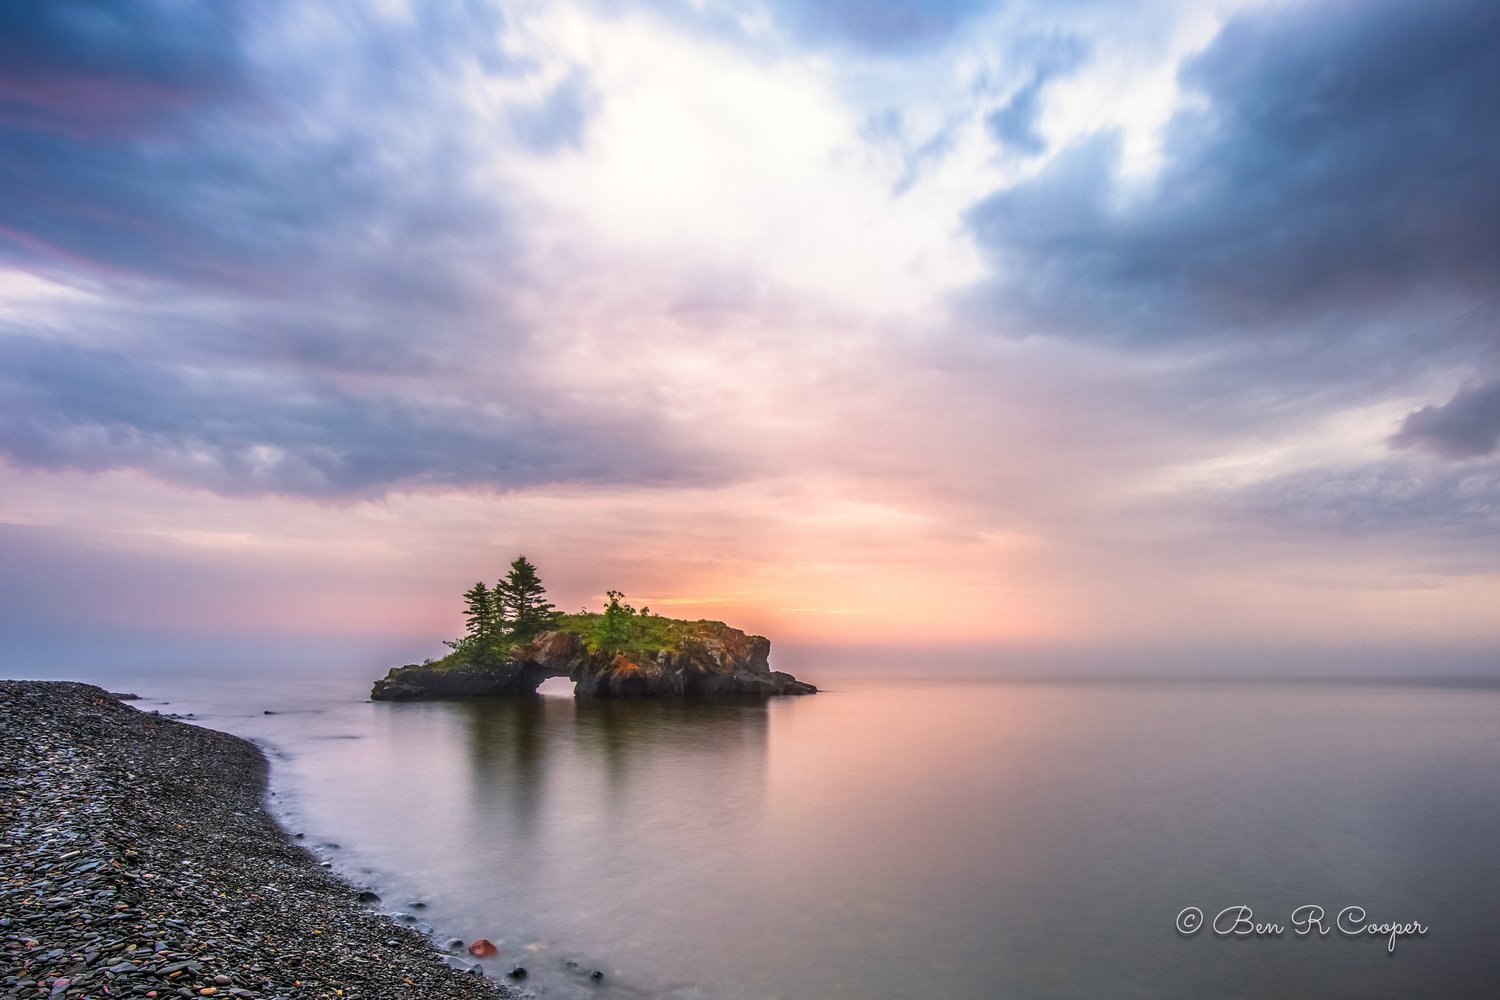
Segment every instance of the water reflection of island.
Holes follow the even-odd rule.
[[[765,701],[697,702],[622,699],[588,700],[541,697],[450,702],[447,707],[462,718],[468,735],[474,812],[486,822],[504,824],[509,835],[528,839],[585,815],[602,814],[617,826],[630,820],[633,804],[682,800],[679,813],[713,804],[713,813],[730,825],[750,818],[746,810],[758,810],[763,802],[764,781],[745,781],[745,775],[765,774],[769,716]],[[732,784],[717,778],[726,769],[738,775]]]

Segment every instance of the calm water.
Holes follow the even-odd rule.
[[[135,686],[210,725],[258,740],[272,756],[274,803],[285,823],[353,879],[375,886],[391,910],[419,900],[437,938],[488,936],[502,947],[492,972],[523,962],[542,996],[756,998],[1206,997],[1483,995],[1500,980],[1500,690],[1402,685],[891,683],[820,677],[831,691],[762,705],[574,703],[566,691],[526,702],[366,704],[363,680],[300,681],[265,695],[263,684],[140,679]],[[1322,905],[1329,927],[1344,906],[1364,906],[1368,922],[1418,921],[1429,929],[1387,951],[1386,937],[1295,936],[1290,917],[1300,905]],[[1289,929],[1279,937],[1231,938],[1177,932],[1178,912],[1197,905],[1208,917],[1237,904]],[[601,988],[566,967],[568,961],[608,974]]]

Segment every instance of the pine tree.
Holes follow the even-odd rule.
[[[503,636],[497,591],[491,591],[482,580],[465,593],[467,631],[465,639],[481,650],[487,648]]]
[[[556,619],[558,613],[554,605],[544,599],[546,591],[539,578],[535,567],[522,555],[513,561],[506,578],[497,583],[493,592],[499,620],[513,638],[528,638],[543,630]]]

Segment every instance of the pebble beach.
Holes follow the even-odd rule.
[[[242,739],[135,709],[97,686],[68,682],[0,681],[0,994],[16,997],[212,997],[261,998],[328,997],[518,998],[524,995],[487,977],[447,966],[429,939],[358,902],[358,891],[290,840],[263,807],[269,766],[258,748]]]

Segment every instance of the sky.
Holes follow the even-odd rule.
[[[666,615],[717,618],[771,637],[777,667],[888,662],[920,669],[1500,673],[1500,7],[1487,0],[1109,0],[798,0],[211,2],[0,4],[0,670],[146,663],[205,669],[395,663],[436,654],[463,628],[459,594],[525,553],[562,609],[598,608],[608,588]]]

